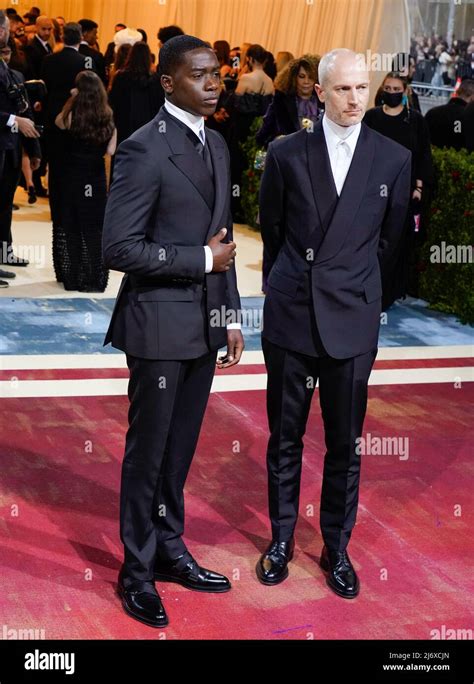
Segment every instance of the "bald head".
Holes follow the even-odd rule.
[[[369,76],[364,56],[346,48],[339,48],[326,53],[321,59],[318,70],[319,84],[315,86],[320,100],[325,103],[325,112],[328,118],[340,125],[347,126],[359,123],[362,119],[367,107],[369,95]]]
[[[35,26],[36,26],[36,33],[44,42],[48,41],[51,35],[53,28],[53,23],[51,19],[46,16],[42,15],[37,18]]]

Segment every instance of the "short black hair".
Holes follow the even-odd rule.
[[[16,15],[17,14],[17,10],[14,8],[7,8],[5,11],[6,14],[9,18]]]
[[[63,33],[64,44],[68,46],[80,44],[82,37],[82,29],[80,24],[72,22],[67,22],[64,27],[64,35]]]
[[[94,21],[89,19],[82,19],[78,22],[82,29],[83,34],[92,30],[98,28],[98,24]]]
[[[189,51],[201,48],[209,48],[209,44],[196,37],[188,35],[179,35],[166,42],[161,49],[159,55],[159,63],[160,75],[171,75],[183,61],[184,54]]]
[[[175,25],[169,25],[171,26],[166,26],[159,29],[157,36],[158,40],[164,45],[168,41],[173,38],[177,36],[184,35],[184,31],[179,27]]]

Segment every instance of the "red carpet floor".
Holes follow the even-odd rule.
[[[170,617],[170,627],[158,632],[126,617],[113,591],[121,559],[121,547],[118,535],[118,493],[127,411],[126,396],[3,399],[1,414],[0,548],[1,557],[0,630],[41,629],[43,638],[61,638],[322,639],[431,639],[433,630],[472,628],[473,575],[467,553],[472,537],[472,446],[469,406],[474,388],[466,382],[460,390],[449,384],[371,386],[366,431],[375,436],[409,437],[409,457],[364,455],[359,517],[349,549],[362,582],[361,596],[354,601],[344,601],[329,592],[317,563],[321,546],[318,515],[323,453],[322,429],[316,395],[307,435],[296,552],[288,580],[277,587],[261,587],[254,574],[255,562],[270,538],[266,509],[265,450],[267,435],[264,391],[228,392],[212,395],[187,487],[187,545],[202,565],[224,572],[233,580],[233,591],[224,595],[202,595],[172,584],[158,586]]]

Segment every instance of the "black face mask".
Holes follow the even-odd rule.
[[[402,102],[403,96],[403,92],[391,93],[384,91],[382,96],[383,98],[383,103],[387,105],[390,108],[395,108],[399,106]]]

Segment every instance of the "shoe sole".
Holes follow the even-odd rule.
[[[225,593],[231,590],[231,586],[218,589],[201,589],[191,585],[189,585],[182,581],[170,576],[155,573],[153,578],[157,581],[166,582],[170,582],[178,584],[186,588],[191,590],[196,591],[203,593]]]
[[[344,594],[344,593],[337,590],[330,582],[328,577],[326,577],[326,583],[329,588],[337,595],[342,598],[348,599],[348,600],[356,598],[359,594],[360,588],[357,589],[357,592],[351,595]],[[329,565],[324,561],[320,560],[320,566],[324,572],[329,572]]]
[[[125,600],[120,592],[117,588],[116,593],[119,598],[120,598],[123,610],[127,615],[140,622],[150,627],[158,629],[166,626],[170,623],[168,619],[164,622],[158,625],[140,617],[139,617],[131,611],[126,604]]]

